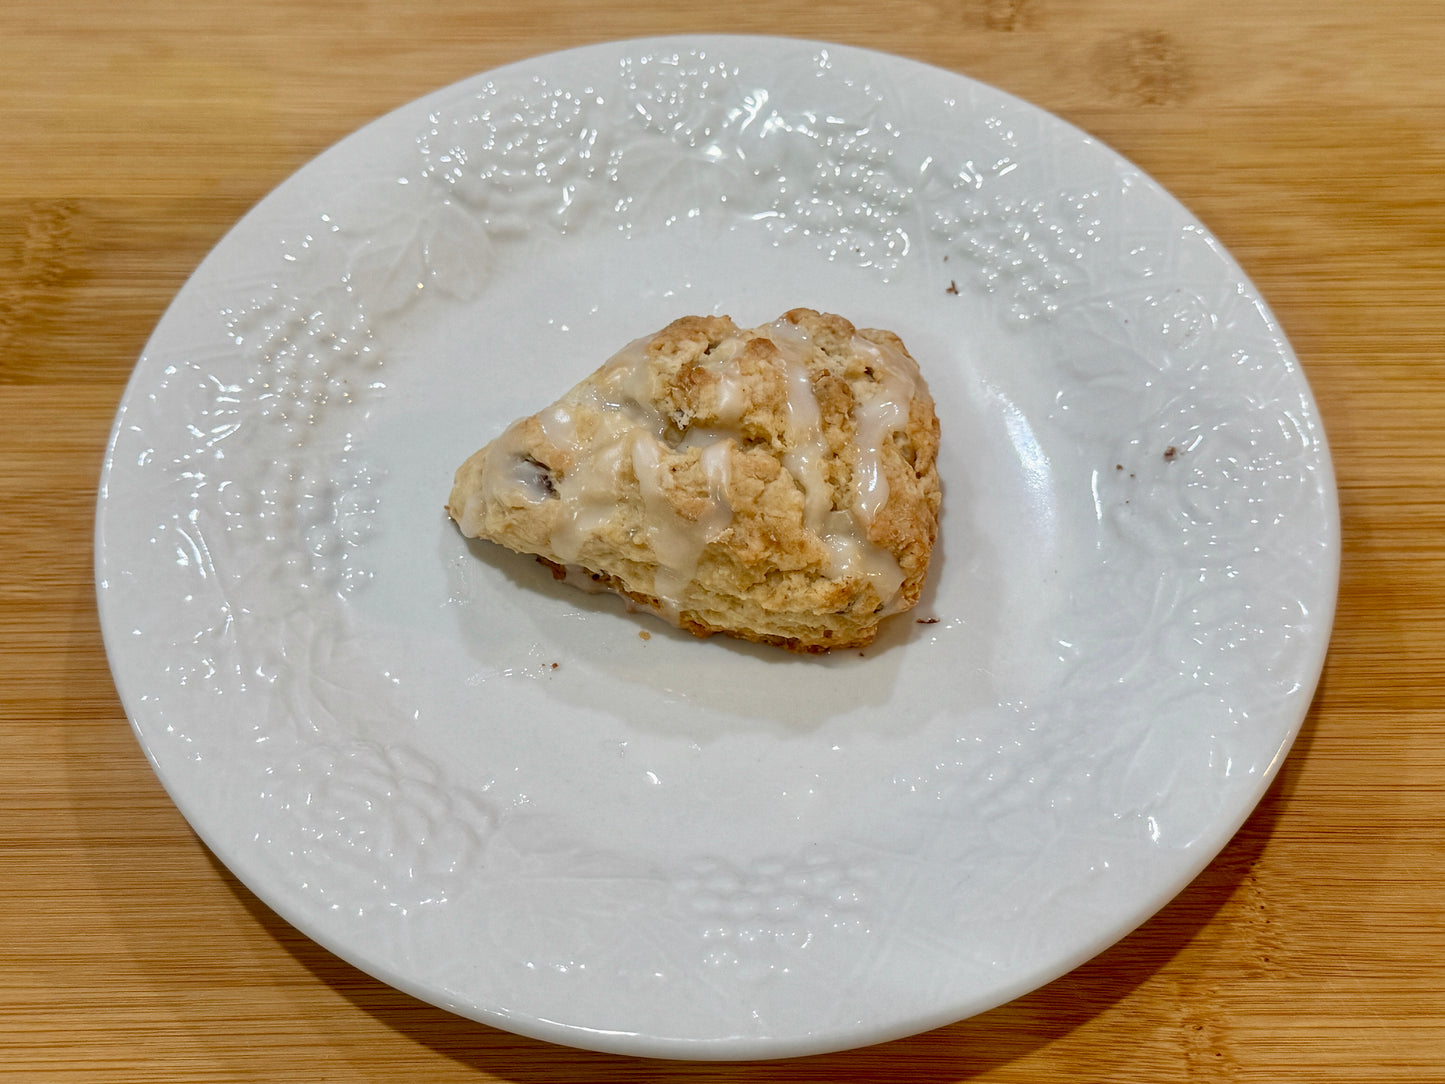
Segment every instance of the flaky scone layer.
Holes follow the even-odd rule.
[[[938,528],[941,493],[936,466],[939,429],[932,398],[913,358],[893,332],[858,328],[840,316],[796,308],[769,325],[740,330],[729,317],[689,316],[629,345],[548,408],[517,421],[458,468],[447,509],[464,534],[535,555],[583,585],[609,589],[701,636],[718,632],[803,652],[865,646],[875,638],[882,618],[912,608],[922,588]]]

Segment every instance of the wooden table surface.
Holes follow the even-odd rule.
[[[0,1078],[23,1080],[601,1081],[606,1080],[1234,1081],[1445,1081],[1445,426],[1445,6],[1434,0],[903,0],[898,3],[734,0],[707,15],[694,0],[396,0],[335,5],[309,0],[8,0],[0,9],[0,971]],[[1322,683],[1295,750],[1258,810],[1213,864],[1146,926],[1074,973],[993,1012],[920,1036],[854,1052],[765,1064],[687,1065],[576,1052],[494,1031],[418,1002],[343,964],[282,923],[209,855],[165,796],[131,733],[107,668],[93,598],[91,528],[104,442],[128,373],[169,299],[229,225],[287,175],[363,122],[459,77],[560,47],[663,32],[782,32],[874,47],[955,69],[1015,93],[1091,131],[1158,178],[1225,242],[1270,301],[1302,360],[1326,421],[1340,486],[1345,550],[1337,624]]]

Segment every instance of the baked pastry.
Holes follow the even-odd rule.
[[[458,468],[446,510],[465,534],[540,557],[558,575],[587,588],[610,590],[700,636],[720,632],[805,653],[872,643],[882,618],[911,608],[919,598],[937,533],[941,491],[935,463],[940,433],[932,399],[914,360],[892,332],[858,329],[840,316],[796,308],[770,324],[743,331],[728,317],[689,316],[629,345],[551,406],[512,425]]]

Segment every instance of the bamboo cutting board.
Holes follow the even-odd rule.
[[[50,4],[13,0],[0,11],[0,662],[0,1042],[2,1070],[28,1080],[657,1080],[1322,1081],[1445,1080],[1445,693],[1445,458],[1435,437],[1445,423],[1445,35],[1433,0],[1376,4],[1007,0],[884,4],[743,2],[710,14],[685,3],[461,2],[331,5],[309,2]],[[405,996],[342,963],[281,922],[209,855],[168,800],[130,733],[100,645],[91,569],[94,496],[109,426],[131,368],[164,308],[203,256],[247,209],[306,161],[371,118],[459,78],[549,50],[620,37],[717,31],[796,34],[882,49],[956,70],[1016,94],[1090,131],[1157,178],[1225,242],[1269,301],[1300,357],[1324,416],[1340,486],[1345,552],[1335,636],[1315,704],[1273,788],[1236,838],[1191,886],[1136,933],[1063,979],[985,1015],[913,1038],[852,1052],[769,1064],[692,1066],[569,1051],[472,1024]]]

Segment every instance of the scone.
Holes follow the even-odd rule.
[[[884,618],[917,603],[937,534],[941,494],[936,465],[939,431],[934,405],[918,366],[896,334],[858,328],[840,316],[795,308],[767,326],[740,330],[729,317],[686,317],[629,345],[550,407],[517,421],[458,468],[446,510],[465,534],[534,555],[580,587],[608,589],[698,635],[722,633],[799,652],[861,647],[873,641]]]

